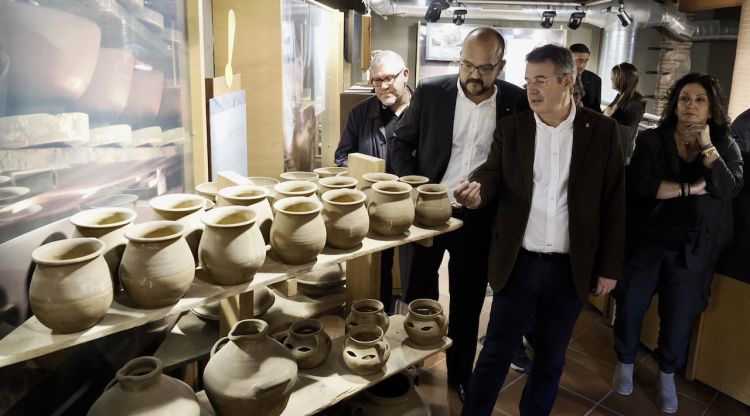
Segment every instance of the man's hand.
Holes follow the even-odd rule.
[[[706,189],[706,185],[705,178],[701,178],[692,184],[690,184],[690,195],[704,195],[710,192]]]
[[[599,275],[596,288],[592,290],[593,296],[598,296],[605,295],[611,292],[616,286],[617,280],[608,278]]]
[[[466,180],[462,180],[456,188],[454,192],[454,196],[457,202],[467,208],[472,209],[479,207],[481,200],[480,190],[481,184],[477,182],[469,182]]]

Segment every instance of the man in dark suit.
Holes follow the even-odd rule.
[[[474,416],[490,415],[507,373],[517,342],[533,312],[535,321],[534,348],[534,363],[519,406],[521,415],[548,415],[554,404],[564,364],[566,348],[579,313],[589,294],[602,295],[609,293],[621,275],[624,245],[624,164],[615,121],[584,108],[576,108],[571,97],[571,87],[575,81],[575,70],[571,53],[563,47],[547,44],[528,53],[526,70],[527,96],[532,110],[507,117],[499,122],[488,159],[471,177],[472,182],[464,181],[455,190],[456,199],[470,210],[481,209],[488,204],[498,203],[493,227],[488,274],[494,294],[487,336],[470,382],[462,414]]]
[[[590,56],[590,51],[588,47],[580,42],[569,46],[573,56],[578,76],[583,84],[585,93],[582,98],[582,102],[585,107],[602,114],[601,105],[601,90],[602,80],[598,75],[586,69]]]
[[[424,79],[415,91],[409,106],[397,127],[389,145],[389,156],[395,173],[401,176],[415,174],[426,176],[434,183],[440,183],[448,187],[454,216],[465,223],[459,230],[436,237],[431,247],[412,245],[413,255],[405,301],[421,298],[439,299],[438,270],[446,250],[450,253],[449,274],[450,304],[449,308],[450,322],[448,334],[454,345],[448,350],[446,359],[449,381],[461,398],[470,376],[476,351],[479,320],[487,285],[487,260],[494,207],[469,212],[453,200],[452,192],[456,185],[487,159],[497,121],[514,113],[514,106],[526,100],[520,87],[496,79],[505,65],[503,57],[506,42],[498,32],[490,28],[481,28],[473,31],[464,39],[459,74]]]

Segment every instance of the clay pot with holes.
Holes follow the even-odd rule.
[[[314,261],[325,246],[326,238],[326,228],[321,213],[322,205],[319,201],[306,197],[288,197],[275,202],[274,207],[276,212],[270,234],[271,245],[274,251],[283,262],[290,264],[302,264]]]
[[[411,190],[411,186],[405,183],[393,181],[382,181],[372,185],[372,195],[367,205],[370,219],[370,230],[379,235],[386,236],[397,236],[406,233],[414,221],[415,213],[414,204],[410,195]]]
[[[369,218],[365,204],[366,197],[363,192],[353,189],[337,189],[323,193],[323,210],[322,214],[325,222],[327,237],[327,245],[335,248],[346,249],[357,247],[365,238],[369,229]]]
[[[404,321],[404,328],[409,338],[419,345],[432,345],[441,341],[446,334],[448,325],[447,320],[444,315],[442,305],[438,302],[431,299],[418,299],[409,303],[409,310],[407,316]]]
[[[374,299],[360,299],[352,303],[351,310],[345,321],[345,328],[348,333],[353,328],[358,326],[373,325],[379,326],[385,334],[387,330],[390,322],[388,316],[384,311],[384,306],[382,302]]]
[[[287,335],[283,342],[284,346],[288,349],[298,365],[299,369],[309,369],[317,367],[324,363],[331,350],[332,346],[331,340],[327,333],[323,330],[322,322],[316,319],[303,319],[295,322],[291,325]]]
[[[452,215],[452,208],[448,196],[448,187],[438,184],[426,184],[418,187],[417,191],[419,194],[415,208],[415,220],[418,224],[429,227],[434,227],[446,224]]]
[[[254,209],[257,215],[256,222],[266,243],[270,242],[270,231],[273,219],[273,214],[269,200],[270,193],[267,188],[255,185],[241,185],[237,186],[226,187],[220,190],[217,197],[217,206],[221,207],[230,205],[245,206]]]
[[[108,265],[115,288],[119,285],[118,269],[127,241],[124,235],[125,229],[131,226],[136,217],[136,212],[127,208],[113,207],[109,208],[99,208],[86,210],[73,215],[70,220],[76,229],[72,237],[80,237],[97,238],[105,244],[104,258]]]
[[[380,372],[387,362],[390,356],[390,346],[385,338],[383,330],[379,326],[371,325],[365,325],[354,327],[348,334],[342,350],[343,361],[348,368],[358,375],[371,375]]]

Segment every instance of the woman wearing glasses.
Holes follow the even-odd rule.
[[[640,94],[637,90],[639,80],[637,68],[630,63],[624,62],[613,67],[611,73],[612,86],[618,93],[612,103],[604,109],[603,113],[615,119],[620,127],[620,137],[626,161],[628,163],[632,155],[636,136],[638,131],[638,125],[645,111],[645,102]]]

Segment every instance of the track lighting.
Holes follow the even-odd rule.
[[[575,12],[571,13],[569,21],[568,26],[570,29],[575,30],[579,28],[581,24],[583,19],[585,18],[586,14],[585,12]]]
[[[556,12],[552,10],[547,10],[542,13],[541,27],[546,28],[551,28],[554,22],[554,20],[556,16]]]

